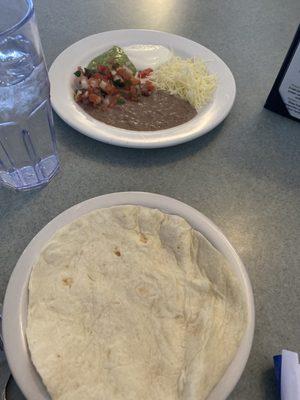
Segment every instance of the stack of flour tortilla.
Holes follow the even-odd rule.
[[[244,294],[238,281],[230,269],[226,260],[202,235],[197,232],[182,218],[149,208],[133,206],[121,206],[93,211],[59,230],[43,249],[31,275],[29,287],[29,302],[27,328],[27,338],[32,360],[53,400],[204,400],[221,378],[236,353],[247,324],[247,314]]]

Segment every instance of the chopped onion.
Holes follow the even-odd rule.
[[[116,81],[118,80],[122,82],[124,81],[122,77],[121,76],[117,74],[117,75],[114,76],[113,80]]]
[[[107,87],[107,83],[106,82],[102,80],[100,83],[100,88],[105,91],[106,87]]]
[[[109,106],[110,102],[110,100],[109,96],[106,96],[103,101],[103,103],[105,106]]]
[[[88,83],[88,79],[85,77],[80,77],[79,80],[78,85],[79,87],[77,88],[82,89],[88,89],[89,85]]]

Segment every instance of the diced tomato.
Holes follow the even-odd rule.
[[[141,88],[141,92],[143,96],[150,96],[150,93],[145,86],[144,84]]]
[[[97,72],[98,73],[93,74],[92,77],[96,79],[100,79],[101,78],[101,74]]]
[[[106,89],[104,89],[107,94],[116,94],[118,93],[118,89],[113,85],[109,83],[107,83],[106,87],[104,88]]]
[[[155,89],[155,88],[154,84],[150,81],[148,81],[144,82],[141,86],[141,91],[144,96],[150,96],[151,94]]]
[[[94,77],[90,78],[89,77],[88,82],[89,86],[93,88],[98,88],[100,83],[99,79],[95,79]]]
[[[131,80],[132,76],[132,72],[131,74],[129,71],[124,68],[118,68],[117,70],[117,74],[121,76],[122,77],[124,81],[129,80]]]
[[[138,85],[140,82],[141,81],[137,78],[133,77],[131,79],[131,84],[134,85]]]
[[[110,98],[109,107],[112,108],[116,106],[118,100],[118,96],[110,96]]]
[[[97,77],[99,73],[99,79],[102,78],[100,79],[108,80],[112,79],[112,75],[110,69],[107,67],[103,65],[99,65],[98,68],[98,73],[95,74],[95,75],[97,74]]]
[[[101,73],[107,74],[106,73],[110,72],[109,68],[108,67],[103,65],[99,65],[98,67],[98,71]]]
[[[131,100],[136,101],[138,100],[138,95],[137,90],[135,86],[131,86],[130,88]]]
[[[154,84],[150,81],[146,81],[145,83],[147,90],[151,92],[155,90],[155,88]]]
[[[104,107],[113,107],[118,104],[122,105],[126,100],[137,101],[141,95],[148,96],[155,90],[154,84],[149,80],[146,77],[150,75],[153,69],[149,68],[139,72],[135,77],[133,73],[127,66],[111,65],[112,66],[99,65],[96,72],[88,69],[82,69],[80,66],[75,73],[76,77],[74,80],[76,89],[74,96],[75,101],[85,104],[92,104],[96,106],[102,103]],[[122,84],[116,84],[116,82],[120,83]]]
[[[92,92],[89,96],[89,101],[95,106],[101,103],[101,98],[100,96],[93,93]]]
[[[153,71],[153,69],[149,68],[147,68],[143,70],[138,72],[138,77],[140,78],[144,78],[150,75]]]

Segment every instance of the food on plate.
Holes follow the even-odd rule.
[[[98,107],[94,107],[89,105],[83,105],[83,108],[93,117],[109,125],[117,126],[124,129],[140,131],[150,131],[170,128],[184,123],[193,118],[197,113],[195,109],[187,102],[176,96],[173,96],[165,91],[155,91],[149,96],[141,96],[137,102],[129,101],[125,102],[121,107],[112,107],[105,111]]]
[[[132,72],[134,74],[136,73],[136,69],[135,67],[126,54],[123,49],[118,46],[113,46],[113,47],[104,53],[99,56],[95,58],[89,63],[87,68],[96,72],[97,72],[98,66],[102,65],[106,66],[110,66],[112,60],[120,66],[129,68]]]
[[[193,106],[197,108],[201,107],[211,100],[213,94],[216,88],[216,77],[212,74],[210,74],[205,64],[202,60],[195,58],[184,59],[180,57],[173,56],[171,59],[154,70],[151,79],[159,89],[167,91],[170,93],[188,101]]]
[[[95,211],[85,215],[59,230],[43,249],[32,271],[29,284],[29,297],[27,327],[27,340],[32,360],[53,400],[130,400],[204,400],[219,381],[235,355],[246,327],[247,321],[245,297],[240,284],[228,265],[226,260],[202,235],[197,232],[181,217],[166,214],[158,210],[135,206],[119,206]]]
[[[127,66],[121,66],[117,63],[112,62],[109,66],[103,65],[98,65],[96,70],[91,70],[87,68],[83,68],[79,67],[75,73],[76,77],[74,83],[76,91],[75,96],[76,102],[86,105],[98,106],[102,104],[107,108],[111,108],[117,105],[123,104],[129,100],[137,102],[140,96],[150,96],[154,89],[154,85],[147,77],[152,73],[152,69],[147,69],[138,72],[136,76],[133,73]]]
[[[160,45],[146,44],[133,44],[135,45],[130,45],[123,48],[123,49],[129,58],[138,70],[141,70],[145,68],[145,66],[155,69],[156,68],[163,63],[167,62],[173,55],[172,51],[164,46]]]
[[[143,52],[150,66],[138,70],[123,49],[116,45],[90,62],[87,68],[78,67],[74,80],[74,99],[89,114],[95,118],[107,124],[126,129],[141,131],[150,131],[170,128],[185,123],[197,115],[197,109],[210,100],[216,85],[216,80],[214,76],[209,74],[204,63],[200,60],[183,59],[173,56],[170,50],[162,46],[156,45],[133,45],[126,48],[128,52],[139,65],[138,60]]]

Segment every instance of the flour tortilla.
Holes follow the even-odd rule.
[[[247,323],[247,316],[244,293],[223,256],[217,251],[181,217],[165,214],[157,210],[134,206],[121,206],[93,211],[61,229],[56,233],[43,250],[32,272],[29,285],[29,302],[27,328],[27,338],[32,360],[53,400],[204,400],[221,378],[236,353]]]

